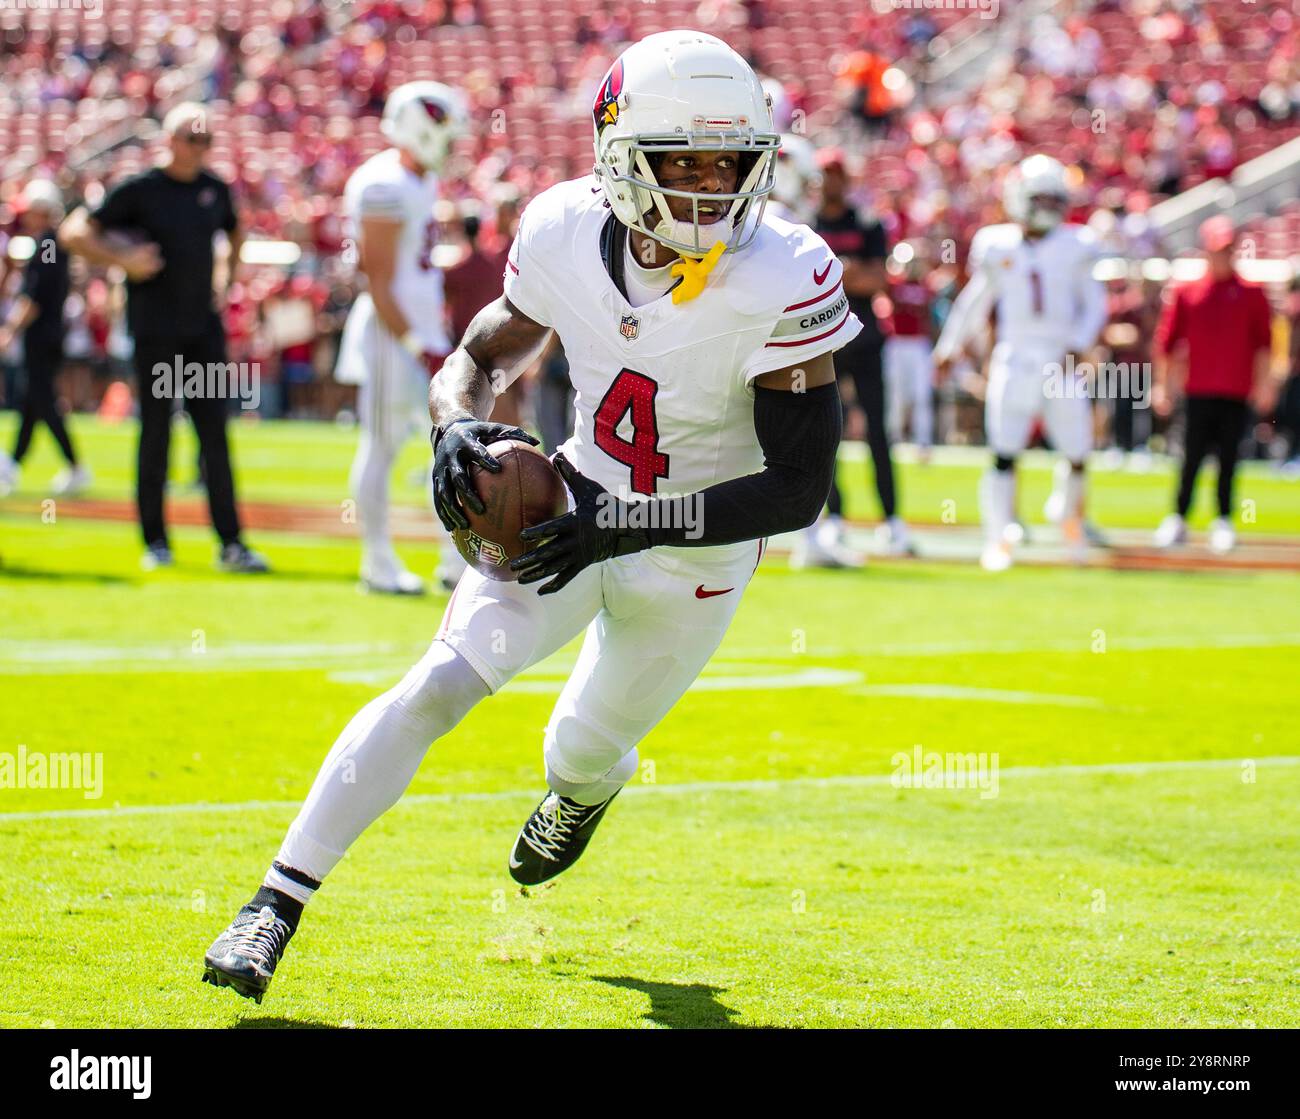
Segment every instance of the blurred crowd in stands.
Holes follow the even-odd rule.
[[[659,0],[655,4],[539,0],[121,0],[90,18],[85,8],[0,8],[0,243],[14,227],[11,203],[32,176],[56,180],[70,204],[98,202],[106,185],[151,163],[150,122],[183,97],[211,106],[211,168],[234,185],[253,251],[224,311],[233,359],[264,363],[266,415],[334,416],[351,398],[329,378],[336,344],[356,284],[339,214],[343,186],[353,167],[384,146],[377,121],[387,90],[414,78],[434,77],[464,89],[475,122],[445,177],[439,266],[499,260],[527,198],[591,165],[590,97],[611,58],[628,41],[669,26],[696,26],[724,37],[754,62],[773,93],[779,127],[844,152],[856,204],[883,224],[890,244],[913,241],[935,265],[929,281],[941,310],[958,282],[968,241],[977,227],[1000,219],[1001,178],[1024,153],[1043,150],[1069,165],[1076,193],[1072,220],[1091,223],[1110,253],[1135,260],[1162,254],[1151,206],[1300,135],[1300,27],[1288,0],[1065,0],[1054,5],[908,3],[902,0]],[[74,262],[65,397],[74,408],[92,406],[125,361],[120,292],[112,279]],[[1137,274],[1114,282],[1111,345],[1142,360],[1162,286]],[[1300,201],[1252,221],[1246,231],[1258,256],[1300,260]],[[982,38],[1015,26],[1010,50],[968,54],[981,79],[968,89],[950,63]],[[1295,294],[1273,290],[1279,315],[1293,317]],[[257,255],[257,242],[289,243],[293,251]],[[12,401],[13,355],[0,355]]]

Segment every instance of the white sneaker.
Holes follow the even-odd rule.
[[[1011,549],[1003,540],[986,545],[979,563],[984,570],[992,572],[1001,572],[1010,568],[1013,564]]]
[[[841,529],[837,520],[829,519],[804,530],[797,534],[791,554],[790,563],[792,568],[851,569],[865,567],[867,560],[866,556],[843,543]]]
[[[0,452],[0,497],[6,497],[16,489],[21,475],[21,468],[7,452]]]
[[[1184,518],[1173,512],[1165,517],[1155,532],[1153,541],[1156,548],[1169,548],[1187,543],[1187,530]]]
[[[916,551],[905,524],[897,515],[878,527],[876,534],[877,541],[884,554],[894,556],[915,555]]]
[[[382,551],[375,555],[363,555],[360,571],[360,582],[363,589],[372,593],[398,595],[421,595],[425,593],[425,585],[423,579],[407,570],[394,552]]]
[[[88,467],[80,464],[76,466],[65,468],[56,475],[52,483],[51,492],[57,496],[75,496],[88,488],[93,480],[92,474]]]
[[[418,576],[406,570],[400,570],[393,572],[385,573],[381,578],[363,573],[361,579],[362,587],[370,593],[415,596],[424,595],[426,587],[423,580]]]
[[[1235,547],[1236,541],[1235,531],[1230,521],[1224,518],[1216,518],[1211,524],[1209,530],[1209,547],[1212,552],[1219,555],[1227,554]]]

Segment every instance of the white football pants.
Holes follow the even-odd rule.
[[[1052,446],[1072,463],[1085,461],[1092,448],[1092,405],[1084,382],[1050,378],[1044,371],[1050,364],[1062,362],[1064,354],[1051,353],[1029,346],[1015,347],[1005,342],[998,342],[990,359],[985,415],[987,440],[991,450],[999,456],[1014,457],[1026,449],[1035,421],[1041,418]]]
[[[763,551],[760,541],[720,548],[651,550],[588,567],[557,595],[538,596],[536,586],[494,581],[469,568],[456,588],[432,647],[398,685],[360,710],[335,742],[276,859],[321,881],[365,828],[400,798],[432,742],[449,732],[476,703],[586,630],[578,659],[554,707],[544,738],[545,773],[550,789],[585,804],[601,803],[632,777],[638,765],[636,747],[688,689],[720,644]]]
[[[350,475],[350,487],[355,501],[362,542],[362,572],[382,581],[403,570],[393,546],[389,524],[389,491],[392,468],[404,443],[416,431],[428,426],[427,397],[429,379],[421,364],[384,329],[374,329],[367,335],[369,364],[367,377],[358,390],[360,438]]]
[[[903,442],[906,415],[910,412],[911,430],[915,443],[922,447],[932,446],[934,429],[933,388],[934,369],[931,344],[928,338],[892,336],[885,340],[883,359],[887,388],[887,426],[892,442]]]

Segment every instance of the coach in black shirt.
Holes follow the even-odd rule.
[[[896,517],[896,494],[885,420],[885,393],[883,373],[883,334],[872,307],[872,298],[886,289],[885,263],[888,251],[884,229],[878,221],[865,221],[847,201],[848,179],[841,152],[829,148],[818,155],[822,172],[821,203],[812,226],[840,259],[844,268],[843,284],[851,310],[862,323],[864,329],[837,354],[836,368],[852,377],[858,403],[866,415],[866,436],[873,462],[875,483],[884,516],[890,551],[901,552],[910,548],[902,522]],[[828,506],[832,515],[839,515],[841,501],[837,486],[833,488]]]
[[[147,569],[172,564],[163,513],[174,392],[161,390],[155,370],[160,366],[170,370],[197,362],[206,370],[226,364],[225,335],[213,299],[214,235],[224,231],[230,242],[229,279],[233,279],[242,240],[229,186],[202,166],[211,141],[205,108],[188,102],[170,111],[162,125],[169,147],[161,165],[116,184],[93,214],[80,209],[68,218],[60,233],[61,242],[96,263],[121,266],[127,275],[127,326],[133,338],[141,421],[137,489],[140,523],[147,551],[143,561]],[[191,395],[187,388],[184,404],[194,423],[205,468],[211,518],[221,542],[219,562],[224,571],[264,572],[266,561],[242,544],[227,441],[225,396]],[[207,385],[223,381],[209,375]]]
[[[15,204],[20,213],[20,230],[34,242],[34,249],[23,270],[22,285],[6,322],[0,323],[0,350],[7,349],[15,338],[21,338],[26,381],[20,424],[12,457],[0,453],[0,495],[13,488],[38,422],[46,423],[69,465],[54,480],[53,492],[62,495],[76,493],[89,483],[89,472],[80,465],[57,406],[54,382],[63,362],[64,308],[69,289],[68,255],[56,245],[55,227],[62,215],[63,204],[60,189],[47,179],[30,182]]]

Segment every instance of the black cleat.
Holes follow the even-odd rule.
[[[602,817],[617,793],[598,805],[585,806],[553,792],[548,792],[519,833],[509,858],[510,874],[515,881],[523,885],[538,885],[556,876],[575,862],[585,849]]]
[[[205,967],[202,980],[218,987],[230,987],[238,994],[260,1004],[274,974],[275,969],[294,930],[269,906],[263,906],[260,910],[249,907],[242,909],[231,924],[217,939],[205,954]]]

